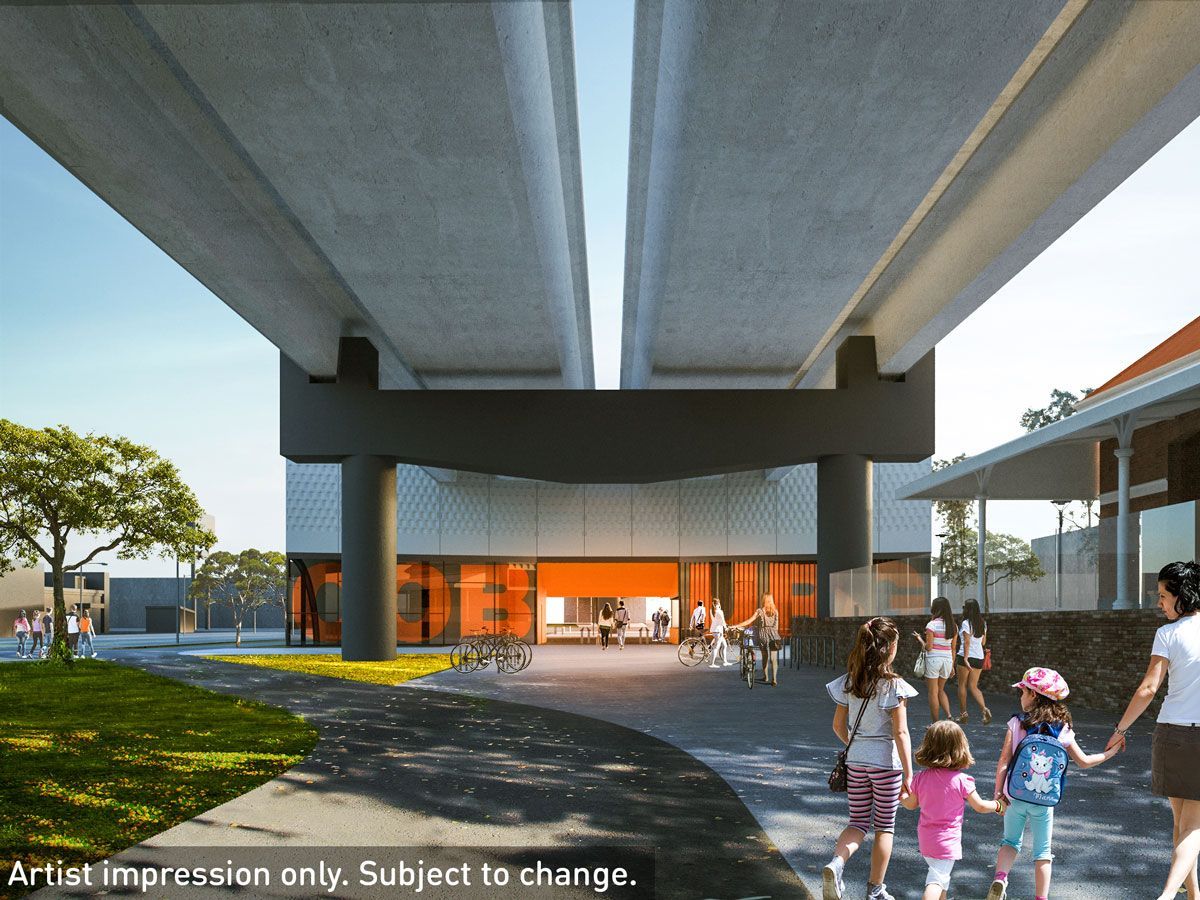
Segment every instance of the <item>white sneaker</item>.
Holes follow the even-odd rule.
[[[826,866],[823,870],[822,877],[823,891],[822,896],[822,900],[842,900],[844,892],[844,885],[841,875],[835,871],[832,867]]]
[[[994,880],[987,895],[987,900],[1003,900],[1006,896],[1007,880]]]
[[[726,662],[725,661],[724,666],[733,666],[737,664],[734,662]]]
[[[712,668],[719,668],[718,664],[714,662],[715,663],[711,663],[709,667]]]
[[[869,886],[867,896],[867,900],[895,900],[895,897],[887,891],[886,884],[881,883],[873,889]]]

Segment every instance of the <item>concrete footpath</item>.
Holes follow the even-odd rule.
[[[660,898],[805,898],[807,892],[736,795],[722,779],[681,750],[650,735],[583,715],[425,689],[385,687],[235,665],[172,652],[127,650],[117,660],[193,684],[266,702],[301,714],[320,729],[319,745],[302,763],[275,780],[114,857],[113,864],[190,864],[213,855],[189,847],[254,847],[264,860],[279,856],[280,848],[376,847],[385,846],[472,848],[459,856],[502,864],[530,847],[564,864],[582,862],[606,846],[657,848],[653,896]],[[511,891],[508,896],[545,898],[600,896],[590,889]],[[480,896],[471,892],[434,893],[421,896]],[[646,890],[607,896],[649,897]],[[173,888],[169,896],[196,896]]]
[[[672,646],[629,646],[622,652],[586,647],[537,647],[532,665],[520,674],[443,672],[411,685],[580,713],[629,727],[674,745],[715,770],[736,792],[773,842],[816,895],[820,894],[820,873],[846,820],[846,797],[830,793],[825,782],[839,745],[830,728],[834,707],[823,686],[839,673],[810,666],[781,670],[779,688],[757,685],[751,690],[736,675],[737,667],[686,669],[676,660]],[[1065,800],[1056,811],[1054,897],[1125,899],[1156,895],[1168,868],[1171,827],[1170,805],[1149,793],[1150,721],[1136,725],[1128,751],[1096,769],[1071,771]],[[964,830],[964,858],[955,869],[952,898],[982,898],[987,891],[1002,830],[1000,818],[968,812]],[[977,762],[972,771],[984,796],[991,796],[994,771],[1008,716],[1017,711],[1016,694],[1006,688],[988,695],[996,720],[988,727],[979,724],[977,710],[966,729]],[[926,870],[916,846],[916,813],[900,810],[896,846],[887,882],[896,898],[920,898]],[[1080,744],[1088,752],[1100,751],[1111,731],[1113,715],[1074,709]],[[1010,899],[1032,900],[1032,865],[1025,853],[1011,875]],[[915,750],[930,719],[923,683],[908,709]],[[861,851],[848,868],[847,897],[864,897],[868,860]]]

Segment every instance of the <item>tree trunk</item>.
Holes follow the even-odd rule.
[[[235,629],[235,646],[240,648],[241,642],[242,620],[243,617],[241,608],[235,607],[234,611]]]
[[[52,563],[53,609],[53,639],[47,654],[48,659],[69,661],[73,658],[67,642],[64,590],[63,558],[61,553],[56,553]]]

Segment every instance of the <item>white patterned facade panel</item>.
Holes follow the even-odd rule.
[[[532,481],[492,478],[491,483],[489,556],[534,557],[537,552],[537,524],[538,484]]]
[[[300,464],[286,461],[286,546],[289,553],[340,553],[341,484],[339,464]]]
[[[441,553],[448,555],[469,555],[486,556],[489,552],[489,509],[490,477],[469,473],[459,473],[455,481],[439,484],[441,499]]]
[[[632,555],[640,557],[678,557],[680,544],[679,482],[667,482],[650,484],[636,484],[631,486],[632,528]]]
[[[776,523],[778,514],[778,482],[766,480],[760,472],[751,472],[726,475],[728,503],[728,553],[733,556],[754,555],[772,555],[776,553],[777,539]]]
[[[817,547],[817,481],[816,464],[806,464],[797,467],[778,482],[778,553],[782,555],[811,555],[816,553]]]
[[[632,485],[595,484],[585,486],[585,556],[630,556],[632,552]]]
[[[585,486],[543,482],[538,485],[537,552],[538,556],[582,556],[585,551]]]
[[[898,490],[931,472],[931,462],[928,460],[916,463],[876,463],[874,469],[874,553],[924,555],[931,551],[932,502],[924,500],[896,500]]]
[[[403,556],[439,554],[440,550],[441,525],[440,520],[441,495],[438,484],[420,467],[400,464],[397,468],[397,553]]]
[[[725,476],[691,479],[680,482],[680,556],[722,556],[728,554],[728,527],[727,484]]]

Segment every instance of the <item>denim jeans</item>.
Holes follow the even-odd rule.
[[[95,655],[91,632],[81,632],[79,635],[79,645],[78,652],[81,656],[87,654]]]
[[[25,654],[25,649],[27,637],[27,632],[22,631],[16,633],[17,641],[17,655],[22,658]]]

